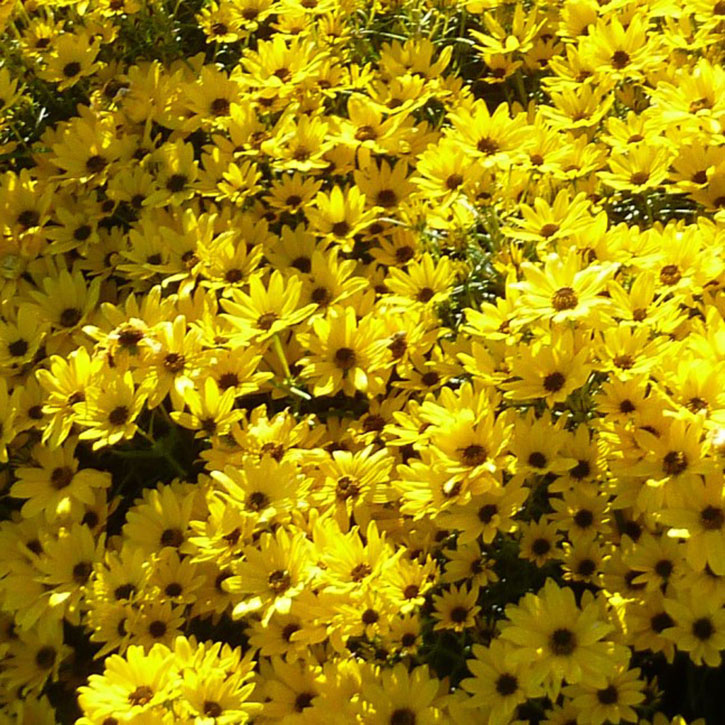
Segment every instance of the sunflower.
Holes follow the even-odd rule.
[[[148,712],[158,716],[163,714],[166,701],[173,699],[178,693],[176,670],[173,653],[163,644],[154,644],[147,653],[141,645],[131,645],[123,657],[116,654],[109,656],[104,663],[104,673],[90,675],[87,685],[79,688],[78,703],[86,716],[96,719],[119,716],[133,718]]]
[[[283,521],[290,509],[299,505],[304,498],[307,487],[303,478],[295,466],[287,461],[279,462],[271,456],[265,456],[253,467],[237,468],[229,465],[223,471],[212,471],[210,476],[224,488],[220,495],[223,499],[236,505],[243,516],[251,517],[255,525],[261,526],[270,521]]]
[[[314,305],[310,304],[298,307],[302,284],[298,277],[290,276],[286,281],[280,271],[274,270],[265,286],[260,275],[252,275],[249,284],[249,294],[236,290],[232,290],[232,301],[222,300],[222,305],[226,312],[225,318],[239,331],[232,339],[232,343],[239,346],[250,340],[265,342],[279,332],[299,323],[312,313]]]
[[[317,317],[312,321],[313,335],[305,335],[310,354],[301,360],[301,378],[312,382],[314,395],[332,395],[341,390],[350,397],[358,390],[369,396],[382,392],[385,380],[384,365],[384,341],[379,338],[379,322],[370,314],[357,321],[354,308],[347,306],[343,308],[331,308],[325,317]]]
[[[172,645],[177,636],[181,634],[184,623],[185,605],[176,605],[171,598],[163,597],[153,598],[149,596],[140,598],[131,609],[130,615],[124,624],[124,628],[128,632],[130,641],[141,644],[147,651],[156,644]]]
[[[178,206],[193,197],[198,183],[199,172],[198,163],[194,158],[194,146],[179,139],[175,142],[167,142],[150,154],[147,163],[149,169],[153,170],[157,188],[142,201],[142,208],[150,207],[154,208],[166,206]]]
[[[377,164],[372,160],[362,168],[354,172],[355,184],[364,195],[369,208],[377,207],[380,211],[391,213],[397,208],[417,189],[408,177],[408,165],[404,160],[400,160],[392,167],[384,160]]]
[[[245,559],[233,562],[234,576],[227,579],[224,585],[225,590],[231,593],[236,602],[232,613],[234,618],[240,618],[252,612],[260,611],[263,622],[267,623],[275,611],[284,614],[289,612],[293,598],[305,588],[314,575],[315,570],[312,564],[310,544],[302,532],[288,533],[280,527],[275,534],[263,533],[257,546],[244,547]]]
[[[108,488],[111,483],[110,473],[88,468],[78,471],[79,463],[74,454],[78,441],[69,438],[59,448],[51,448],[41,443],[36,445],[32,451],[32,461],[37,465],[18,467],[15,472],[18,481],[13,484],[10,492],[15,498],[27,499],[23,505],[22,511],[23,517],[30,518],[43,511],[47,520],[52,521],[69,510],[72,500],[89,505],[94,504],[94,488]]]
[[[149,555],[160,551],[165,547],[180,548],[188,538],[192,507],[194,503],[195,490],[172,484],[144,490],[142,499],[137,501],[127,514],[122,532],[125,539],[136,546],[138,546]]]
[[[197,431],[196,437],[209,437],[228,434],[232,425],[243,416],[241,411],[232,409],[236,395],[234,385],[222,392],[213,377],[207,377],[199,393],[196,389],[189,389],[185,395],[185,402],[190,412],[179,412],[175,411],[170,414],[172,419],[182,427]]]
[[[583,192],[578,194],[572,199],[567,189],[561,189],[550,206],[542,197],[535,198],[533,207],[522,203],[519,207],[523,219],[514,221],[515,227],[504,228],[504,233],[518,240],[538,242],[541,246],[552,244],[559,240],[566,239],[589,228],[591,224],[590,208],[591,204]]]
[[[458,541],[456,550],[446,549],[442,552],[447,558],[444,572],[440,579],[442,583],[454,583],[469,579],[474,586],[484,587],[491,583],[500,580],[493,568],[494,561],[483,554],[477,541],[467,544],[460,544]]]
[[[440,519],[441,525],[460,531],[458,539],[459,544],[467,544],[481,536],[484,544],[490,544],[499,532],[510,533],[516,529],[516,524],[512,519],[520,511],[529,495],[529,489],[523,486],[521,477],[517,477],[509,481],[502,489],[495,489],[490,492],[474,496],[464,505],[453,505]]]
[[[261,710],[261,704],[248,701],[256,686],[239,676],[229,677],[222,669],[202,666],[197,670],[186,669],[183,674],[183,678],[179,685],[182,707],[187,716],[201,722],[211,719],[218,725],[242,724],[250,721],[250,718]]]
[[[484,101],[479,99],[470,107],[463,107],[450,114],[453,129],[457,132],[459,141],[464,150],[484,168],[492,167],[507,168],[515,161],[521,158],[528,144],[528,132],[526,115],[522,113],[511,116],[508,104],[504,103],[497,106],[493,114],[489,112],[487,105]]]
[[[709,667],[718,667],[721,663],[721,652],[725,647],[725,610],[718,602],[693,596],[691,592],[682,591],[676,599],[664,599],[665,612],[672,618],[673,626],[662,630],[662,636],[673,641],[679,650],[688,653],[691,660],[697,665],[704,664]]]
[[[520,526],[521,536],[519,543],[519,556],[525,560],[533,562],[537,567],[541,567],[551,560],[558,558],[560,551],[559,547],[560,539],[557,527],[555,522],[548,521],[546,517],[542,517],[537,521],[526,522]]]
[[[435,261],[429,253],[424,253],[419,260],[411,260],[403,270],[390,267],[385,285],[393,294],[390,300],[399,303],[406,307],[416,302],[432,306],[444,300],[450,293],[451,287],[456,277],[456,270],[447,257],[442,257]]]
[[[319,697],[325,681],[320,665],[314,661],[299,660],[290,662],[278,657],[272,657],[271,660],[263,660],[260,664],[260,672],[261,676],[257,698],[264,702],[262,717],[274,720],[297,718],[312,706],[315,699]]]
[[[321,512],[329,509],[343,532],[349,528],[351,519],[355,521],[361,526],[366,527],[376,503],[383,503],[392,465],[390,458],[384,450],[373,451],[372,445],[354,453],[342,450],[333,451],[330,459],[319,463],[319,482],[314,485],[311,500],[317,504]]]
[[[80,608],[87,592],[87,586],[93,570],[94,562],[102,558],[105,544],[105,534],[101,534],[96,540],[89,527],[75,524],[56,540],[48,543],[46,553],[39,565],[43,581],[49,592],[49,603],[52,608],[58,608],[70,623],[78,625],[80,621]]]
[[[375,212],[371,209],[366,209],[366,197],[356,185],[345,189],[335,185],[329,192],[319,191],[309,206],[303,210],[311,226],[311,231],[329,241],[334,241],[340,244],[343,251],[351,252],[354,241],[354,236],[366,228],[375,218]]]
[[[642,704],[645,700],[645,683],[640,677],[642,671],[638,668],[627,669],[623,665],[614,675],[609,677],[605,687],[594,687],[581,684],[567,686],[563,690],[564,696],[570,698],[574,707],[579,711],[577,722],[590,725],[602,725],[606,722],[640,722],[639,716],[633,707]]]
[[[665,524],[672,527],[670,535],[685,536],[685,553],[689,565],[699,572],[707,567],[716,575],[725,575],[725,562],[723,557],[725,518],[725,492],[721,476],[713,472],[699,479],[692,480],[689,485],[672,505],[668,506],[658,513],[658,518]]]
[[[543,269],[529,262],[524,262],[521,266],[525,277],[524,281],[511,285],[521,291],[519,318],[523,321],[535,320],[545,317],[555,323],[571,320],[589,324],[596,323],[600,314],[608,305],[608,300],[600,295],[605,289],[607,280],[613,275],[615,268],[613,264],[590,265],[582,267],[581,258],[571,249],[563,256],[552,252],[547,258]]]
[[[51,41],[50,50],[44,55],[45,65],[39,75],[44,80],[57,83],[57,91],[62,92],[74,85],[82,78],[95,74],[102,66],[96,59],[100,50],[101,43],[87,33],[81,32],[61,33]]]
[[[547,691],[556,697],[564,680],[570,684],[585,684],[600,688],[607,687],[607,678],[615,674],[618,664],[629,655],[627,649],[603,639],[613,630],[613,625],[601,620],[601,613],[596,602],[590,600],[579,608],[575,602],[573,591],[569,588],[560,588],[552,579],[548,579],[539,594],[527,593],[517,605],[509,604],[506,608],[507,621],[502,625],[501,638],[516,645],[509,658],[512,663],[530,663],[532,680],[543,681]]]
[[[135,386],[131,372],[126,372],[122,377],[114,376],[100,381],[98,387],[89,391],[89,395],[81,405],[78,421],[85,429],[79,435],[80,440],[94,440],[93,449],[114,444],[121,440],[133,438],[139,428],[135,422],[146,400],[146,393]]]
[[[456,632],[461,632],[476,625],[476,619],[482,609],[476,603],[480,589],[476,585],[469,587],[463,585],[459,587],[451,585],[449,589],[443,590],[441,594],[433,596],[433,610],[432,615],[435,620],[434,630],[451,629]]]
[[[41,412],[51,417],[43,433],[42,442],[48,442],[53,447],[58,445],[66,439],[79,415],[80,409],[86,399],[86,392],[92,389],[91,380],[100,367],[100,360],[96,359],[92,360],[86,348],[82,346],[70,353],[67,360],[55,354],[49,360],[49,370],[41,369],[36,372],[37,380],[48,395]],[[4,397],[2,393],[3,389],[0,384],[0,400]]]
[[[590,29],[588,35],[581,41],[581,52],[598,69],[598,73],[616,80],[629,79],[639,80],[644,74],[662,61],[664,55],[659,46],[659,35],[647,33],[648,19],[644,14],[637,13],[625,27],[616,17],[609,18],[605,21],[601,19]]]
[[[549,407],[558,403],[562,403],[587,381],[591,371],[588,364],[589,352],[584,344],[576,353],[575,339],[571,331],[567,330],[560,333],[552,333],[551,338],[528,346],[521,346],[518,353],[511,366],[511,373],[515,379],[501,385],[507,399],[516,400],[544,399]]]
[[[475,659],[467,659],[467,665],[472,677],[464,678],[461,682],[461,687],[472,695],[468,703],[471,707],[484,707],[488,712],[487,725],[503,725],[509,722],[516,708],[529,698],[537,697],[543,694],[542,686],[532,679],[528,663],[520,662],[514,665],[507,664],[514,648],[511,644],[495,638],[487,647],[474,643],[472,650]]]
[[[436,705],[440,682],[429,673],[429,669],[425,665],[409,670],[405,664],[401,662],[388,669],[382,670],[378,676],[363,683],[362,695],[365,701],[370,704],[372,711],[364,721],[376,725],[387,723],[414,723],[422,725],[432,725],[440,720],[440,713]]]
[[[97,121],[90,118],[75,118],[60,138],[59,142],[53,145],[53,163],[63,171],[58,177],[62,180],[72,180],[82,184],[93,185],[102,185],[115,168],[122,155],[127,155],[123,144],[117,139],[114,128],[109,124]]]
[[[4,669],[2,678],[4,687],[21,695],[32,693],[38,695],[47,681],[57,682],[60,667],[73,650],[63,642],[63,628],[60,620],[55,618],[44,618],[39,625],[29,629],[22,629],[17,632],[17,636],[10,641],[7,654],[3,661]]]
[[[30,295],[36,304],[41,318],[49,323],[54,332],[63,335],[74,332],[84,323],[95,310],[98,303],[100,291],[100,280],[96,279],[88,283],[80,271],[76,270],[72,272],[62,268],[57,275],[44,277],[42,281],[42,290],[31,290]]]

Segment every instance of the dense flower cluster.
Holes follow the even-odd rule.
[[[723,721],[723,705],[705,692],[725,650],[725,52],[725,5],[722,0],[539,0],[500,4],[493,0],[9,0],[0,6],[0,451],[3,493],[0,507],[0,722],[37,725],[300,723],[586,725]]]

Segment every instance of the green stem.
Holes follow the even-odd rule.
[[[287,382],[291,381],[292,377],[290,369],[278,333],[275,333],[272,339],[273,345],[274,348],[282,365]]]

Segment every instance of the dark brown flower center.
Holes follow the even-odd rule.
[[[336,495],[337,499],[343,501],[349,498],[357,498],[360,493],[360,486],[357,481],[348,476],[343,476],[338,481],[336,487]]]
[[[663,472],[669,476],[676,476],[684,472],[688,466],[688,461],[684,452],[680,451],[669,451],[664,457],[662,467]]]
[[[167,181],[166,186],[167,190],[173,193],[177,193],[183,191],[186,186],[188,182],[188,178],[185,174],[175,173],[170,176]]]
[[[549,374],[544,378],[543,385],[546,391],[553,393],[558,392],[564,386],[566,379],[562,373],[558,372],[554,372]]]
[[[496,679],[495,688],[498,694],[504,697],[512,695],[518,690],[518,680],[514,675],[507,673],[503,673]]]
[[[216,718],[221,716],[223,712],[223,708],[221,706],[218,702],[206,700],[203,704],[203,711],[205,715],[211,718]]]
[[[532,552],[537,556],[543,556],[550,552],[551,548],[551,541],[541,537],[536,539],[532,543]]]
[[[62,70],[64,77],[71,78],[79,74],[81,70],[81,64],[76,61],[67,63]]]
[[[289,574],[286,570],[275,570],[268,576],[268,587],[276,594],[280,594],[286,591],[291,586],[291,578]]]
[[[462,452],[462,460],[465,465],[470,466],[478,466],[485,462],[487,458],[487,451],[481,444],[471,444],[464,448]]]
[[[562,287],[555,292],[552,297],[552,306],[556,311],[560,311],[572,309],[576,307],[578,303],[578,298],[573,288],[569,287]]]
[[[613,685],[609,685],[608,687],[597,690],[597,700],[603,705],[612,705],[617,703],[618,699],[618,693],[617,688]]]
[[[712,637],[715,631],[715,629],[710,618],[708,617],[701,617],[692,622],[692,633],[698,640],[705,641]]]
[[[257,320],[257,326],[261,329],[267,331],[271,328],[274,322],[278,319],[278,315],[274,312],[268,312],[261,315]]]
[[[500,146],[497,142],[489,137],[483,137],[478,141],[476,146],[478,151],[486,155],[491,155],[495,153],[499,150]]]
[[[138,687],[131,693],[128,696],[129,703],[134,706],[143,706],[149,703],[155,694],[150,687],[143,685]]]
[[[212,114],[215,116],[229,115],[230,107],[230,103],[228,99],[220,97],[213,100],[210,107]]]
[[[352,368],[356,365],[357,360],[355,351],[353,349],[346,347],[342,347],[337,349],[334,356],[334,360],[337,367],[343,370],[348,370]]]
[[[469,613],[467,608],[463,606],[456,606],[451,610],[450,615],[451,621],[458,624],[462,623],[466,621]]]
[[[82,585],[86,583],[92,572],[93,568],[92,563],[85,561],[84,562],[80,562],[75,565],[72,570],[72,575],[73,579],[77,584]]]
[[[66,308],[61,313],[59,319],[61,326],[68,328],[73,327],[78,324],[82,316],[82,312],[77,308]]]
[[[358,582],[362,580],[366,577],[371,574],[372,568],[369,564],[365,563],[360,563],[354,567],[351,571],[350,575],[352,582]]]
[[[722,508],[709,505],[700,512],[700,523],[705,530],[721,530],[725,521],[725,515]]]
[[[661,269],[659,277],[661,282],[666,285],[671,286],[677,284],[681,278],[681,273],[678,266],[674,264],[668,264]]]
[[[107,166],[108,162],[103,156],[99,154],[95,154],[88,158],[86,162],[86,170],[90,173],[98,173],[104,169]]]
[[[305,692],[298,695],[295,700],[295,709],[297,712],[301,712],[305,709],[311,706],[312,701],[315,696],[313,693]]]
[[[378,613],[374,610],[368,607],[363,613],[361,618],[364,624],[369,625],[376,623],[380,617]]]
[[[167,528],[162,533],[160,539],[161,546],[167,546],[177,548],[184,542],[184,533],[178,528]]]
[[[167,631],[167,627],[166,623],[160,620],[153,620],[149,625],[148,629],[149,633],[154,639],[158,639],[164,636]]]
[[[35,662],[40,669],[50,669],[55,663],[57,654],[55,648],[51,646],[42,646],[37,652],[35,658]]]
[[[544,469],[547,465],[547,460],[546,456],[542,453],[537,451],[538,452],[533,452],[529,455],[528,460],[529,465],[535,468]]]
[[[593,512],[587,509],[581,509],[574,514],[573,520],[577,527],[581,529],[587,529],[591,527],[594,522],[594,517]]]
[[[576,636],[571,630],[564,628],[557,628],[552,634],[549,640],[549,647],[552,653],[556,656],[570,656],[576,650],[577,644]]]
[[[552,223],[546,223],[540,230],[540,235],[545,238],[549,238],[559,231],[559,225]]]
[[[269,497],[264,493],[260,491],[255,491],[248,496],[247,503],[247,509],[254,511],[261,511],[269,505]]]
[[[662,633],[666,629],[673,627],[675,623],[668,613],[663,611],[651,617],[650,622],[651,629],[658,634]]]
[[[391,713],[389,725],[416,725],[416,715],[410,708],[398,708]]]
[[[75,473],[73,471],[69,466],[55,467],[51,473],[50,479],[52,487],[56,490],[62,490],[71,484]]]
[[[630,58],[629,54],[623,50],[618,50],[613,53],[611,60],[612,66],[616,69],[621,69],[628,65]]]
[[[18,215],[16,221],[22,228],[26,230],[37,225],[39,223],[40,217],[39,213],[34,210],[25,210]]]
[[[349,233],[350,229],[349,224],[344,219],[333,224],[331,229],[333,234],[338,237],[345,237]]]
[[[128,408],[122,405],[116,407],[109,412],[108,419],[109,423],[114,426],[120,426],[125,424],[128,420],[130,414]]]
[[[582,480],[588,476],[591,471],[591,467],[589,462],[585,460],[579,460],[576,465],[569,470],[569,475],[573,478],[577,480]]]

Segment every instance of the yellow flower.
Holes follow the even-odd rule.
[[[91,506],[94,502],[94,488],[108,488],[111,483],[111,477],[109,473],[89,468],[78,470],[79,463],[74,454],[77,442],[71,439],[58,448],[51,448],[40,443],[33,448],[32,457],[37,466],[20,467],[16,469],[17,482],[12,486],[11,495],[17,498],[27,499],[22,508],[23,517],[29,518],[43,511],[48,521],[53,521],[60,515],[67,513],[73,499]]]
[[[213,377],[207,377],[200,391],[192,388],[185,392],[185,402],[190,412],[181,412],[175,411],[171,413],[171,419],[183,427],[198,431],[195,437],[209,437],[227,434],[234,423],[242,417],[243,413],[238,410],[232,410],[235,401],[236,391],[234,385],[221,392],[217,383]]]
[[[345,251],[351,251],[353,244],[353,237],[370,224],[375,219],[375,212],[369,208],[366,212],[366,197],[356,185],[346,189],[335,185],[328,194],[322,190],[316,195],[311,205],[303,210],[311,225],[311,230],[328,240],[333,240],[341,244],[341,248]]]
[[[101,720],[105,717],[123,716],[133,718],[148,712],[158,716],[164,712],[164,703],[178,693],[175,659],[169,648],[161,644],[156,644],[145,653],[143,646],[131,645],[123,658],[115,653],[105,660],[104,673],[91,675],[87,685],[79,688],[79,705],[87,716]]]
[[[299,323],[311,314],[315,307],[312,303],[298,308],[302,284],[298,277],[291,276],[286,280],[279,271],[275,269],[265,286],[260,275],[254,275],[250,278],[248,294],[235,289],[232,292],[232,301],[223,300],[222,305],[228,314],[224,316],[238,331],[231,339],[233,345],[237,347],[247,344],[249,340],[264,342],[283,330]]]
[[[711,599],[692,596],[692,593],[683,591],[677,599],[665,598],[664,603],[665,610],[670,616],[674,623],[672,627],[665,629],[662,633],[663,637],[672,640],[680,651],[687,652],[692,660],[697,665],[705,664],[709,667],[718,667],[721,663],[721,652],[725,647],[725,611],[719,602]]]
[[[584,685],[572,685],[564,688],[563,694],[571,699],[579,714],[577,721],[587,725],[602,725],[606,722],[640,722],[638,714],[633,707],[645,702],[645,682],[640,679],[641,670],[637,668],[629,669],[621,667],[616,674],[608,678],[606,686],[596,688]]]
[[[384,390],[384,359],[385,341],[378,337],[379,325],[372,315],[365,316],[358,322],[353,308],[348,306],[343,308],[332,308],[325,317],[317,317],[312,321],[313,335],[307,336],[310,355],[299,362],[302,366],[301,378],[312,382],[314,395],[332,395],[341,390],[348,396],[354,396],[356,389],[371,397]]]
[[[510,655],[514,649],[512,645],[499,639],[493,639],[487,648],[479,644],[474,644],[472,649],[475,659],[468,659],[466,665],[473,676],[461,680],[461,687],[472,695],[468,705],[483,707],[488,713],[488,718],[484,721],[489,725],[504,725],[509,722],[516,707],[530,698],[541,696],[542,690],[540,684],[531,678],[529,662],[510,663]]]
[[[542,269],[536,264],[525,262],[521,265],[526,280],[511,286],[521,290],[520,311],[517,316],[523,321],[539,319],[545,317],[555,323],[571,320],[592,324],[598,321],[600,312],[608,307],[608,300],[599,294],[605,289],[607,280],[614,274],[615,268],[613,264],[607,264],[582,266],[581,259],[574,250],[570,250],[563,256],[553,253],[548,256]]]
[[[86,428],[79,435],[80,440],[94,440],[93,449],[114,444],[122,440],[133,438],[138,429],[135,422],[146,400],[146,393],[135,385],[131,371],[121,376],[109,376],[99,382],[98,387],[93,388],[79,410],[78,423]]]
[[[96,59],[100,49],[100,42],[94,38],[91,42],[91,38],[88,34],[81,32],[59,34],[52,42],[50,51],[45,57],[46,63],[45,67],[39,74],[43,80],[58,83],[57,89],[60,93],[71,87],[83,77],[94,75],[102,66]]]
[[[725,575],[725,488],[721,474],[713,472],[703,477],[694,478],[678,497],[677,501],[658,512],[658,519],[671,528],[669,535],[686,537],[685,552],[688,564],[698,571],[702,571],[707,566],[715,575]]]
[[[482,608],[476,604],[479,592],[479,587],[475,585],[469,588],[463,584],[460,588],[452,584],[449,589],[445,590],[439,595],[433,595],[433,618],[437,620],[434,626],[434,630],[449,629],[460,632],[467,628],[473,628],[476,624],[476,618]]]
[[[257,545],[244,548],[244,559],[233,562],[234,575],[225,581],[224,588],[231,593],[235,601],[232,616],[237,619],[253,612],[260,612],[263,623],[267,623],[275,612],[285,614],[289,612],[293,600],[309,583],[315,573],[310,543],[302,532],[287,532],[281,526],[275,534],[263,533]]]
[[[607,687],[607,679],[616,672],[617,665],[630,656],[628,650],[605,640],[606,635],[613,630],[613,625],[602,620],[599,606],[591,599],[579,608],[575,602],[573,591],[569,587],[561,588],[551,579],[547,579],[545,586],[538,594],[526,593],[517,605],[510,604],[506,608],[507,621],[502,625],[501,638],[517,646],[510,656],[511,663],[531,663],[531,678],[544,683],[547,691],[555,698],[564,680],[570,684],[580,683],[599,688]]]

